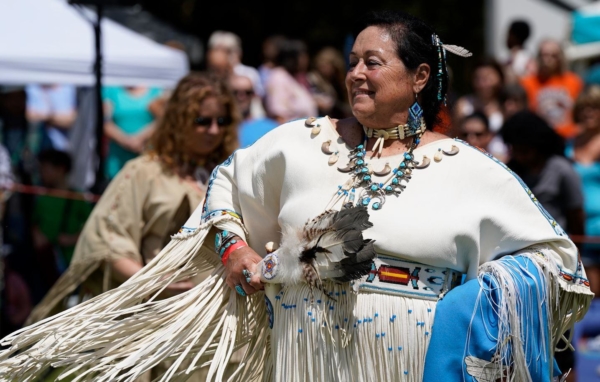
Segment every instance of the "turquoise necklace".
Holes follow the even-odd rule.
[[[421,119],[421,128],[416,131],[412,142],[409,148],[403,155],[401,162],[395,168],[378,172],[373,171],[366,160],[367,135],[365,135],[363,142],[350,151],[348,165],[344,168],[338,168],[339,172],[350,173],[351,177],[345,184],[339,186],[330,203],[330,207],[343,199],[343,206],[369,206],[374,210],[380,210],[385,203],[386,197],[392,195],[397,196],[405,189],[413,171],[419,164],[415,161],[413,152],[419,144],[422,135],[425,130],[425,124]],[[373,179],[374,175],[382,176],[391,175],[382,182],[378,182]]]

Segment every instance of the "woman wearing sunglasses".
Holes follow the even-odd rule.
[[[170,237],[177,232],[204,197],[209,174],[216,165],[224,161],[237,147],[237,127],[240,120],[233,96],[224,82],[204,73],[192,73],[181,79],[167,103],[164,115],[157,123],[156,129],[144,154],[127,162],[108,186],[92,212],[78,240],[71,265],[27,319],[30,324],[121,284],[144,266],[170,241]],[[162,294],[165,298],[190,289],[201,276],[187,281],[171,283]]]

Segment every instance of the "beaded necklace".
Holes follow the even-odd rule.
[[[421,120],[421,128],[415,131],[414,137],[408,150],[404,153],[401,161],[397,167],[390,171],[374,172],[370,167],[366,160],[366,154],[367,138],[366,133],[362,144],[357,145],[348,155],[349,159],[348,165],[344,168],[338,168],[338,171],[351,174],[350,178],[344,185],[340,185],[330,201],[328,208],[332,207],[342,199],[344,205],[356,206],[355,205],[370,206],[374,210],[378,210],[382,208],[385,203],[386,196],[393,195],[397,196],[405,189],[408,182],[411,178],[412,171],[419,163],[415,161],[413,152],[419,144],[422,136],[425,130],[425,125],[423,120]],[[386,176],[384,175],[391,174],[384,182],[377,182],[373,180],[373,175]],[[358,193],[356,189],[361,189]]]

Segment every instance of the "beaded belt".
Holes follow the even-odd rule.
[[[408,297],[432,300],[437,300],[450,290],[463,283],[463,274],[449,268],[442,268],[380,255],[375,259],[369,274],[352,283],[354,290],[361,292],[370,292],[403,296]]]

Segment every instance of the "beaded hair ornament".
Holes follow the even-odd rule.
[[[443,93],[443,76],[448,74],[446,59],[446,51],[450,52],[456,55],[463,57],[468,57],[472,56],[472,53],[466,49],[460,46],[454,45],[443,44],[437,34],[433,33],[431,37],[432,39],[432,44],[437,47],[438,55],[438,71],[436,75],[437,79],[438,101],[443,101],[446,105],[446,97]]]

